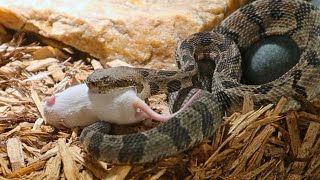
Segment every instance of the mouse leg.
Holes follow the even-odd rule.
[[[163,122],[167,121],[188,107],[199,97],[200,93],[201,90],[198,90],[188,101],[185,105],[176,112],[172,114],[168,115],[165,115],[159,114],[152,110],[144,101],[139,98],[138,98],[133,102],[133,106],[138,109],[140,109],[140,112],[136,112],[138,113],[137,116],[148,118],[148,117],[153,119],[157,121]]]
[[[139,114],[137,116],[148,118],[151,118],[158,121],[166,121],[170,119],[171,118],[170,115],[162,115],[157,113],[150,108],[144,101],[139,98],[137,98],[133,105],[135,108],[140,110],[140,112],[136,112]]]
[[[148,116],[150,115],[148,115],[143,111],[137,111],[135,115],[135,119],[138,120],[144,120],[144,124],[145,126],[150,128],[151,126],[152,128],[152,119]]]
[[[144,123],[145,127],[151,128],[152,126],[152,118],[148,117],[148,115],[144,113],[146,116],[145,115],[145,119]],[[150,103],[148,99],[149,98],[145,99],[145,103],[150,107]]]

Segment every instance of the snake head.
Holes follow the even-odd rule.
[[[131,88],[135,88],[138,94],[142,92],[145,86],[143,80],[143,78],[139,72],[134,68],[122,66],[118,67],[116,67],[105,69],[98,69],[94,71],[91,75],[89,75],[86,82],[91,92],[98,93],[105,93],[124,89]]]

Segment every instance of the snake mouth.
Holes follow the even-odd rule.
[[[93,87],[91,88],[90,86],[89,91],[92,93],[107,94],[111,94],[115,92],[121,92],[126,91],[132,89],[137,93],[137,88],[134,86],[127,86],[123,87],[101,87],[103,88],[99,87]]]
[[[139,94],[143,89],[144,87],[144,83],[134,78],[123,77],[117,78],[110,76],[104,76],[106,77],[102,77],[99,79],[95,79],[87,80],[87,86],[88,86],[90,91],[92,92],[99,93],[105,93],[110,91],[121,90],[122,90],[134,87]]]

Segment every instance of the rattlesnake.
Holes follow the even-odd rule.
[[[296,0],[258,0],[239,9],[226,18],[210,32],[202,32],[193,34],[177,45],[176,58],[180,71],[165,71],[137,68],[119,67],[96,71],[88,77],[87,83],[92,92],[101,93],[108,90],[135,86],[140,97],[145,98],[158,93],[170,93],[194,85],[199,81],[197,61],[202,59],[211,60],[216,64],[212,78],[212,84],[208,90],[201,90],[199,97],[193,104],[167,122],[161,124],[155,128],[143,132],[126,135],[108,135],[110,128],[107,122],[98,122],[83,129],[80,139],[86,149],[94,158],[104,161],[119,163],[141,163],[152,162],[187,150],[213,135],[219,126],[226,111],[240,108],[244,93],[250,93],[257,107],[271,103],[276,103],[283,95],[289,98],[287,109],[296,108],[300,105],[291,98],[295,93],[309,100],[319,93],[320,79],[320,18],[318,10],[307,2]],[[269,83],[258,85],[244,85],[239,83],[241,76],[241,53],[254,43],[269,36],[277,35],[284,35],[290,37],[297,45],[300,52],[299,62],[291,69],[279,78]]]

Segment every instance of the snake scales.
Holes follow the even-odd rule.
[[[143,132],[126,135],[109,135],[110,125],[105,122],[99,122],[85,128],[82,132],[80,138],[86,149],[94,158],[104,161],[119,163],[141,163],[152,162],[187,150],[213,135],[220,124],[223,116],[226,111],[240,108],[244,93],[250,93],[257,107],[271,103],[275,103],[283,96],[290,97],[296,94],[303,96],[309,100],[319,93],[320,79],[320,16],[318,10],[307,2],[296,0],[258,0],[239,9],[224,20],[210,32],[202,32],[193,34],[177,45],[176,58],[180,71],[168,71],[136,68],[120,67],[97,71],[88,77],[87,83],[91,91],[103,93],[103,91],[130,86],[135,86],[140,97],[145,98],[158,93],[170,93],[196,84],[199,80],[197,61],[202,59],[211,60],[215,63],[214,76],[210,77],[212,84],[207,90],[201,90],[199,98],[189,107],[167,122],[161,124],[155,128]],[[283,35],[290,37],[297,44],[300,54],[299,62],[281,77],[269,83],[258,85],[244,85],[239,83],[241,76],[241,53],[254,43],[269,36],[276,36]],[[299,104],[291,98],[287,108],[297,108]]]

